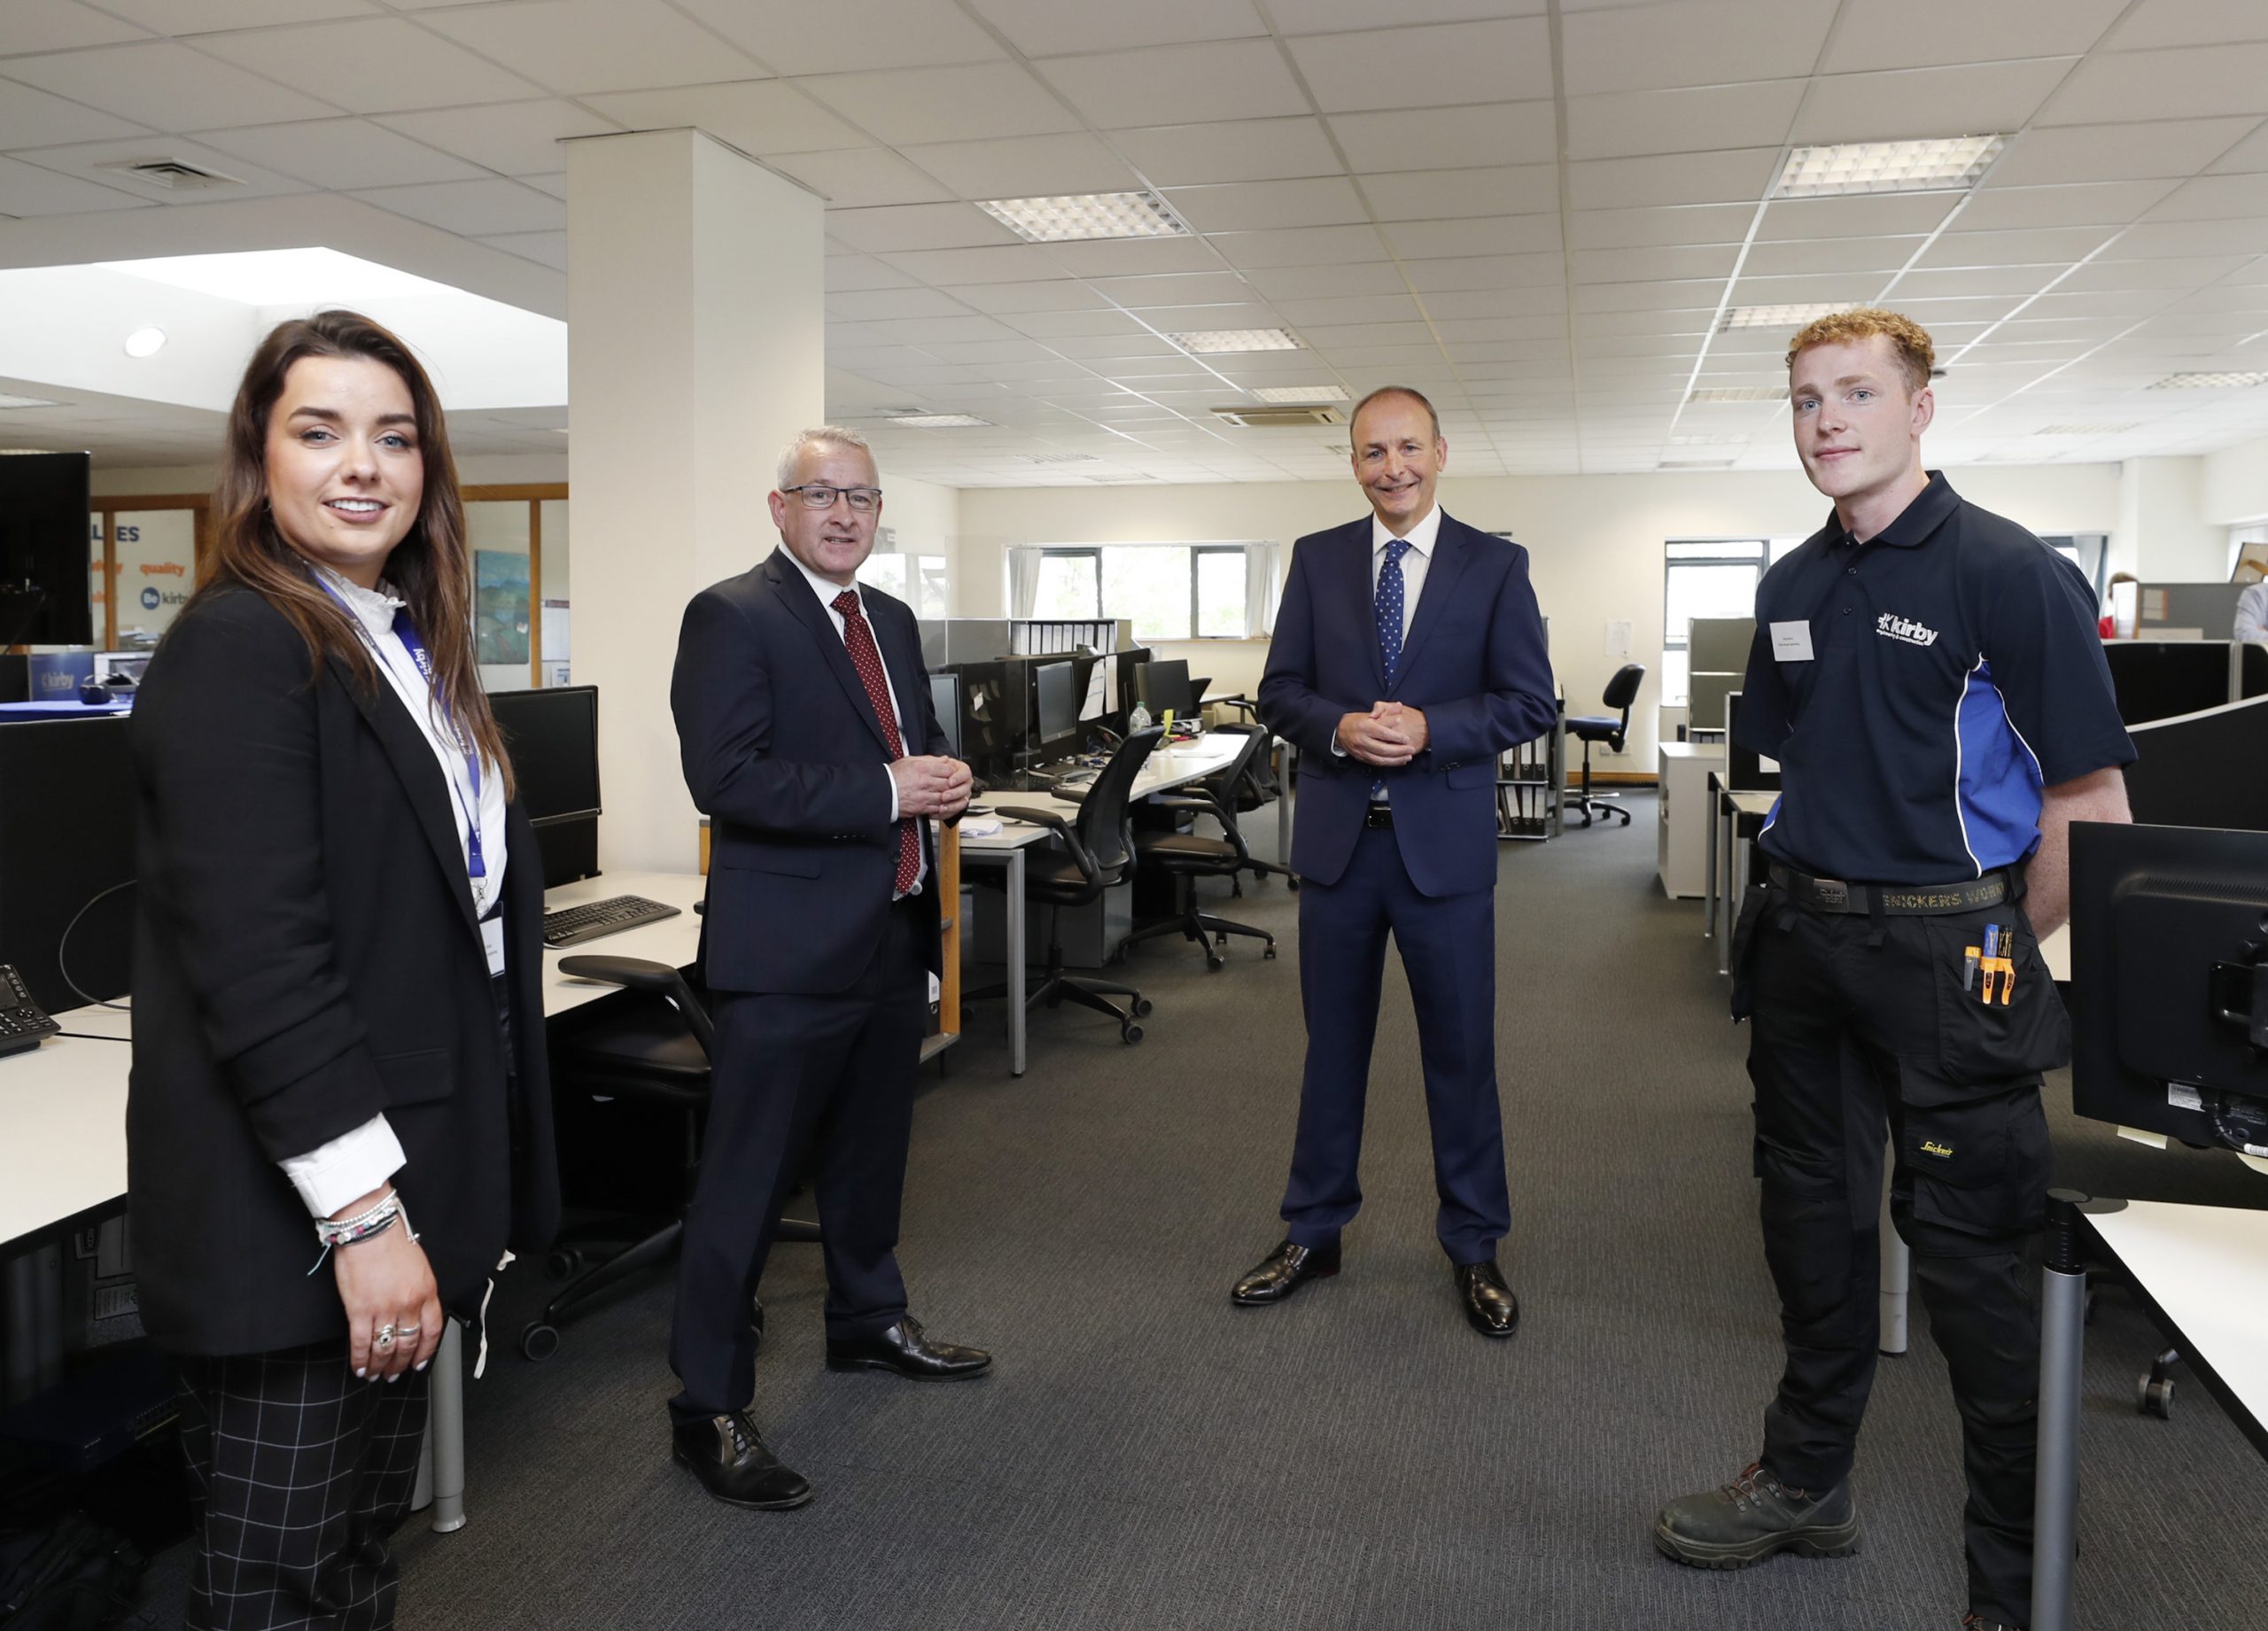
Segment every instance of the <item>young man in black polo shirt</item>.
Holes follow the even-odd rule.
[[[1878,1210],[1885,1122],[1893,1151],[1892,1206],[1964,1426],[1969,1610],[1962,1626],[2014,1630],[2029,1619],[2039,1333],[2022,1248],[2042,1218],[2048,1161],[2040,1073],[2067,1062],[2070,1027],[2037,947],[2067,916],[2069,823],[2128,819],[2121,767],[2136,756],[2117,714],[2087,584],[2022,526],[1969,504],[1921,463],[1920,438],[1933,416],[1930,338],[1899,314],[1858,309],[1821,319],[1796,336],[1789,355],[1794,440],[1809,478],[1836,505],[1828,524],[1766,574],[1737,722],[1742,745],[1781,761],[1783,789],[1760,835],[1769,881],[1750,892],[1736,937],[1735,1017],[1753,1017],[1750,1055],[1766,1252],[1781,1298],[1786,1364],[1757,1460],[1728,1486],[1670,1503],[1654,1531],[1660,1549],[1689,1565],[1737,1568],[1782,1551],[1840,1557],[1858,1544],[1850,1468],[1877,1350]]]

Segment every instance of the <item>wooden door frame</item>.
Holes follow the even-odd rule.
[[[542,538],[541,507],[544,501],[568,500],[568,487],[566,483],[525,483],[466,485],[460,491],[463,503],[525,501],[528,507],[530,595],[530,685],[540,689],[543,683],[542,622]]]
[[[201,575],[210,548],[211,497],[206,493],[174,494],[112,495],[96,498],[89,509],[101,522],[102,561],[105,587],[105,617],[101,651],[118,650],[118,594],[119,579],[114,519],[119,514],[187,509],[192,513],[192,591]]]

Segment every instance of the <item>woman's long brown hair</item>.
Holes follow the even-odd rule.
[[[423,473],[420,514],[385,563],[385,578],[404,601],[431,656],[433,687],[456,729],[502,771],[508,798],[516,789],[509,756],[479,681],[472,632],[472,582],[463,509],[442,410],[428,376],[405,344],[383,326],[356,313],[331,310],[280,323],[263,339],[248,365],[229,415],[225,453],[214,497],[211,547],[198,596],[222,584],[237,584],[261,594],[290,620],[310,649],[311,680],[320,676],[325,657],[340,657],[359,683],[375,690],[380,683],[373,656],[346,612],[311,576],[307,560],[280,536],[268,503],[265,459],[268,419],[292,365],[305,357],[365,359],[383,364],[400,377],[412,400]]]

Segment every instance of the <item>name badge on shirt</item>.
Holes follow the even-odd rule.
[[[1771,622],[1770,630],[1775,657],[1782,663],[1811,661],[1814,659],[1810,625],[1807,620]]]

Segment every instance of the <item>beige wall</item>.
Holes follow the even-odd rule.
[[[1630,660],[1646,664],[1650,675],[1633,716],[1632,744],[1623,756],[1593,756],[1595,767],[1652,770],[1659,679],[1665,542],[1670,539],[1807,535],[1822,523],[1828,508],[1798,472],[1456,479],[1453,471],[1442,480],[1441,499],[1447,512],[1487,531],[1510,530],[1530,552],[1533,582],[1551,626],[1553,663],[1573,712],[1593,707],[1620,660],[1605,655],[1606,625],[1627,620],[1633,625]],[[1002,616],[1004,550],[1015,544],[1271,539],[1283,542],[1363,515],[1363,501],[1351,481],[1144,488],[964,490],[959,493],[959,611],[967,616]],[[2119,469],[2110,465],[1977,468],[1951,473],[1963,494],[2040,532],[2111,530],[2119,514]],[[1255,644],[1187,642],[1193,672],[1213,674],[1216,689],[1250,689],[1265,656]]]
[[[2206,519],[2225,526],[2268,518],[2268,437],[2206,455],[2202,460],[2200,506]]]

